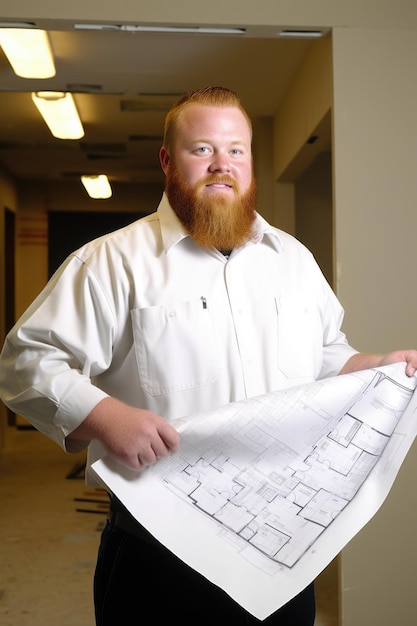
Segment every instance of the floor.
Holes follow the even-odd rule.
[[[7,426],[4,448],[0,452],[0,499],[1,503],[0,528],[1,561],[0,572],[0,623],[4,626],[94,626],[92,595],[92,580],[101,529],[106,518],[107,496],[103,491],[85,488],[82,470],[84,455],[67,455],[57,446],[42,435],[23,424],[18,428]],[[338,626],[337,611],[337,565],[334,561],[319,577],[316,584],[318,612],[315,626]]]

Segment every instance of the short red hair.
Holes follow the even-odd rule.
[[[249,116],[241,103],[237,93],[224,87],[210,86],[186,94],[175,103],[168,112],[165,121],[164,135],[163,142],[164,147],[168,149],[172,147],[173,138],[176,132],[180,115],[183,110],[190,104],[199,104],[218,107],[237,107],[242,113],[246,119],[251,133],[252,133],[252,124]]]

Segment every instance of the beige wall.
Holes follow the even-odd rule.
[[[5,274],[4,270],[5,266],[5,212],[6,208],[16,213],[17,207],[17,194],[13,181],[9,175],[0,168],[0,344],[2,346],[6,331],[5,308],[2,303],[5,303]],[[5,440],[5,425],[7,422],[7,413],[4,405],[0,402],[0,450],[3,448]]]
[[[273,224],[297,236],[296,216],[297,212],[296,189],[297,184],[301,192],[300,176],[324,153],[329,153],[331,149],[331,115],[333,99],[332,41],[329,34],[326,38],[312,43],[289,86],[279,108],[274,116],[273,133],[273,176],[275,181],[274,212],[269,218]],[[310,231],[314,221],[308,213],[307,203],[304,195],[303,200],[304,211],[298,210],[299,231],[303,231],[303,240],[307,243],[319,243],[317,235]],[[329,280],[333,281],[333,272],[331,254],[331,246],[326,242],[318,255],[321,266]],[[308,139],[313,134],[319,138],[310,146]],[[328,175],[328,167],[321,177]],[[310,206],[310,211],[314,212],[314,207]],[[328,185],[324,193],[328,193]]]
[[[297,179],[295,187],[295,236],[310,249],[329,283],[333,286],[333,254],[332,179],[332,156],[330,152],[322,152],[313,162]]]
[[[388,350],[399,345],[417,344],[417,327],[415,323],[417,308],[417,294],[413,288],[415,237],[417,222],[416,198],[417,194],[416,158],[417,154],[417,83],[415,67],[417,30],[338,30],[334,34],[334,150],[336,230],[335,239],[339,275],[337,285],[339,297],[350,306],[347,328],[352,341],[364,350]]]
[[[253,121],[253,142],[254,170],[257,182],[258,209],[265,219],[272,222],[275,218],[276,212],[274,198],[274,179],[272,167],[273,163],[273,119],[269,117],[264,117]]]
[[[415,260],[417,221],[417,122],[417,82],[415,68],[417,53],[417,30],[334,29],[334,172],[335,243],[338,273],[337,286],[338,295],[347,308],[346,329],[353,343],[363,351],[384,351],[405,346],[417,346],[417,292],[415,288]],[[417,559],[417,492],[414,485],[417,468],[417,450],[415,446],[409,454],[391,493],[379,513],[341,554],[343,626],[393,625],[412,626],[417,622],[415,600],[415,566]]]
[[[323,136],[320,132],[318,142],[311,145],[306,143],[310,136],[327,118],[332,105],[332,38],[328,36],[312,43],[289,87],[276,114],[274,121],[274,176],[276,180],[291,182],[314,160],[322,146]]]
[[[0,269],[0,301],[4,303],[5,295],[5,278],[3,269],[5,265],[5,251],[3,243],[5,240],[5,233],[4,229],[5,225],[5,218],[4,216],[6,208],[16,213],[17,207],[17,193],[15,185],[12,178],[4,171],[2,170],[0,165]],[[0,341],[4,338],[5,328],[4,307],[0,306]]]

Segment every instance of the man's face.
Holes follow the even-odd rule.
[[[186,107],[182,112],[174,142],[170,155],[161,151],[161,158],[162,168],[166,174],[172,158],[175,162],[175,166],[182,180],[192,186],[202,179],[210,174],[228,174],[239,186],[241,193],[247,191],[252,179],[251,135],[247,121],[239,109],[234,107],[219,107],[193,104]],[[233,190],[229,185],[207,184],[202,191],[205,196],[220,195],[227,197],[233,194]]]
[[[250,237],[252,224],[255,217],[255,186],[252,173],[251,135],[248,123],[241,111],[234,107],[221,107],[193,104],[188,106],[182,111],[173,145],[169,152],[163,147],[160,152],[161,164],[166,176],[166,192],[173,208],[193,238],[202,246],[223,249],[230,249],[245,242]]]

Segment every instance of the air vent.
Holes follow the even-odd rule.
[[[76,179],[80,179],[83,174],[84,176],[85,172],[81,172],[65,171],[60,173],[63,178]]]
[[[162,142],[163,138],[162,135],[153,135],[133,134],[135,135],[130,135],[127,139],[132,142],[155,141]]]
[[[22,142],[0,141],[0,150],[28,150],[45,151],[50,150],[55,151],[57,148],[57,144],[53,141],[50,143],[32,142],[34,143]],[[77,149],[78,142],[63,142],[59,144],[59,150],[73,150]]]
[[[103,90],[103,86],[99,84],[87,84],[79,83],[81,84],[72,83],[67,85],[67,91],[74,93],[102,93]]]
[[[124,143],[100,143],[84,142],[80,142],[80,147],[82,152],[99,153],[126,153],[126,147]]]
[[[171,95],[167,96],[163,95],[156,95],[152,96],[144,96],[134,99],[124,99],[120,100],[120,112],[133,112],[156,111],[166,112],[178,99],[179,95]]]
[[[92,161],[117,160],[124,159],[126,155],[105,154],[101,154],[91,153],[86,155],[87,160]]]

